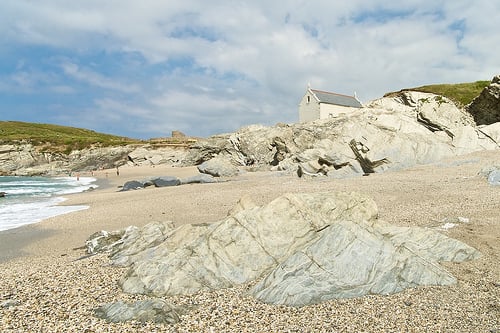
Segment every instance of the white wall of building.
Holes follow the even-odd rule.
[[[320,104],[314,95],[308,90],[301,100],[299,104],[299,122],[308,122],[320,119]]]

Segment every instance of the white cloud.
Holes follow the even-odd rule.
[[[77,65],[69,62],[61,63],[61,66],[65,74],[80,81],[87,83],[93,86],[97,87],[129,93],[137,92],[141,89],[134,83],[122,82],[112,79],[93,71],[87,68],[81,68]]]
[[[117,122],[132,116],[143,129],[157,131],[161,128],[179,129],[193,133],[201,129],[204,135],[254,122],[271,123],[296,120],[296,106],[308,82],[315,87],[349,94],[356,91],[362,100],[377,98],[387,91],[431,83],[460,82],[489,79],[498,72],[498,58],[500,39],[494,18],[500,16],[500,2],[480,0],[471,5],[470,1],[410,1],[396,2],[355,0],[347,2],[293,0],[285,3],[264,1],[240,2],[187,0],[183,1],[156,1],[94,0],[82,1],[45,0],[42,6],[39,2],[19,1],[0,4],[0,37],[10,45],[37,45],[52,48],[52,52],[71,53],[60,65],[64,75],[94,88],[100,88],[100,95],[89,100],[89,113],[93,107],[101,113],[109,110],[109,119]],[[93,66],[78,56],[101,52],[108,59],[118,54],[117,61],[128,54],[138,55],[143,61],[127,64],[135,70],[120,72],[102,70],[102,66]],[[19,86],[35,88],[44,81],[30,76],[29,60],[25,58],[12,79]],[[70,85],[57,75],[51,79],[52,91],[72,93]],[[138,133],[137,128],[128,127],[130,131]],[[5,82],[0,85],[5,90]]]

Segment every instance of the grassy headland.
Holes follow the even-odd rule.
[[[447,84],[443,84],[427,85],[419,87],[403,89],[398,92],[393,92],[385,94],[384,97],[391,96],[400,92],[409,91],[416,91],[428,93],[432,93],[437,95],[441,95],[448,98],[460,107],[463,107],[469,104],[475,97],[479,96],[481,92],[484,88],[490,84],[490,81],[477,81],[469,83]]]
[[[73,150],[87,148],[93,146],[110,146],[140,143],[140,140],[100,133],[90,130],[64,126],[48,124],[32,123],[13,121],[0,121],[0,143],[6,144],[11,143],[28,142],[41,148],[46,151],[69,153]]]

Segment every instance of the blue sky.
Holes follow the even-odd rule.
[[[87,128],[96,131],[144,139],[169,135],[173,129],[194,136],[206,136],[233,131],[250,124],[292,123],[298,120],[297,105],[309,82],[313,88],[348,94],[356,93],[363,102],[381,97],[386,92],[432,83],[453,83],[487,80],[500,73],[500,38],[496,20],[500,15],[500,1],[432,0],[388,2],[379,0],[323,1],[294,0],[275,2],[268,1],[132,0],[88,0],[82,1],[46,0],[37,1],[5,0],[0,3],[0,119],[47,123]]]

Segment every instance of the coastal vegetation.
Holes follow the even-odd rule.
[[[50,152],[59,152],[67,154],[74,150],[79,150],[92,147],[104,147],[130,145],[136,144],[141,145],[148,144],[158,147],[163,146],[186,147],[191,145],[197,141],[197,138],[190,137],[186,136],[180,132],[174,131],[172,137],[151,138],[147,140],[143,140],[101,133],[92,130],[51,124],[34,123],[15,121],[0,121],[0,144],[8,144],[24,142],[29,143],[36,147],[39,151]]]
[[[92,146],[99,146],[101,147],[140,143],[140,140],[107,134],[99,133],[91,130],[50,124],[33,123],[14,121],[0,121],[0,143],[5,144],[23,142],[28,142],[40,148],[45,151],[69,153],[73,150],[88,148]]]
[[[490,84],[490,81],[477,81],[468,83],[448,84],[442,84],[426,85],[418,87],[413,88],[409,88],[403,89],[399,91],[400,92],[407,91],[417,91],[421,92],[430,93],[443,96],[448,98],[454,102],[458,107],[463,107],[471,103],[473,99],[480,95],[481,91]],[[388,97],[399,92],[395,92],[392,92],[384,95],[384,97]]]

